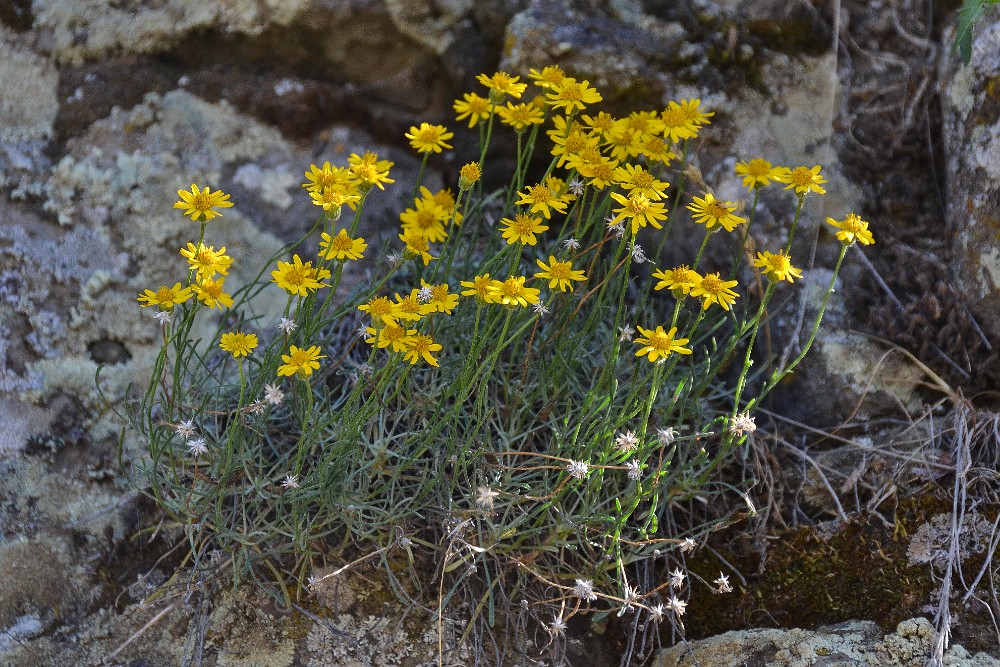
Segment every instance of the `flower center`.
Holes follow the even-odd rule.
[[[667,127],[678,127],[686,124],[686,117],[680,109],[667,109],[661,114],[661,119]]]
[[[567,101],[578,102],[582,100],[582,90],[580,84],[571,84],[562,88],[560,92],[560,98]]]
[[[173,293],[171,289],[165,286],[157,290],[156,297],[158,302],[168,302],[172,301],[173,297]]]
[[[438,133],[436,129],[432,127],[429,127],[422,130],[418,133],[418,138],[422,141],[428,143],[434,143],[438,141]]]
[[[529,190],[529,197],[536,203],[546,203],[552,199],[552,194],[549,188],[544,185],[539,185],[535,186],[531,186]]]
[[[570,271],[569,264],[561,262],[554,262],[549,270],[550,275],[558,279],[569,279],[570,275]]]
[[[714,275],[708,275],[703,278],[700,284],[702,290],[707,293],[712,294],[717,294],[721,292],[723,288],[723,285],[721,279]]]
[[[194,199],[193,204],[195,208],[201,211],[206,211],[212,208],[212,198],[210,194],[206,193],[199,193]]]
[[[851,233],[857,234],[863,230],[862,220],[859,216],[852,214],[847,216],[842,225],[842,229]]]
[[[379,317],[392,313],[392,305],[387,298],[382,297],[373,301],[370,306],[369,313],[374,317]]]
[[[208,294],[211,298],[217,299],[222,293],[222,287],[220,283],[205,281],[202,286],[202,292]]]
[[[651,188],[653,180],[652,174],[644,171],[637,171],[633,177],[633,184],[635,188],[646,189]]]
[[[797,186],[805,186],[814,182],[813,173],[808,168],[802,167],[797,167],[790,173],[790,179],[793,184]]]
[[[627,208],[630,213],[637,214],[643,213],[649,208],[649,200],[645,195],[639,194],[634,194],[629,200]]]
[[[748,163],[748,174],[754,177],[761,177],[766,175],[769,170],[769,163],[764,160],[759,158],[755,158]]]
[[[706,215],[713,218],[718,219],[724,218],[730,214],[730,210],[719,202],[714,201],[705,206],[704,210]]]
[[[330,248],[336,251],[345,251],[350,250],[353,246],[353,240],[344,235],[339,235],[331,240]]]

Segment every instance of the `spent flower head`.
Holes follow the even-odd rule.
[[[290,335],[298,326],[294,320],[288,318],[282,317],[279,322],[276,326],[282,333],[286,335]]]
[[[287,473],[281,482],[281,485],[285,490],[296,489],[300,487],[298,475]]]
[[[720,572],[719,577],[712,582],[717,585],[716,592],[722,594],[732,592],[733,589],[729,582],[729,576]]]
[[[641,479],[642,471],[641,465],[639,461],[635,459],[633,459],[626,463],[627,473],[628,480],[637,481]]]
[[[194,435],[196,429],[192,419],[181,421],[173,427],[176,434],[183,438],[189,438]]]
[[[729,431],[737,437],[748,435],[756,431],[757,427],[752,416],[748,413],[743,413],[737,415],[730,420],[729,427]]]
[[[205,455],[209,452],[205,439],[201,438],[197,438],[188,441],[186,445],[190,454],[196,457],[200,455]]]
[[[686,578],[686,574],[679,568],[676,568],[670,573],[671,577],[669,584],[670,588],[681,588],[684,584]]]
[[[486,485],[482,485],[477,488],[476,503],[478,506],[491,512],[494,508],[495,498],[499,496],[499,492]]]
[[[264,385],[264,401],[271,405],[280,405],[284,400],[285,396],[279,385],[270,383]]]
[[[589,465],[587,462],[570,460],[566,465],[566,469],[570,476],[579,479],[584,479],[587,475],[589,471]]]
[[[585,601],[593,601],[597,599],[597,595],[594,590],[593,580],[588,579],[576,579],[573,588],[573,595],[580,598]]]
[[[616,447],[623,452],[631,452],[637,449],[639,444],[639,440],[638,437],[634,431],[630,430],[616,435],[615,441]]]

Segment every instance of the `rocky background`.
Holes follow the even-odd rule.
[[[171,208],[177,190],[195,182],[230,192],[236,205],[211,225],[238,262],[229,283],[248,281],[256,268],[238,258],[267,256],[308,229],[315,216],[299,185],[307,165],[370,149],[394,161],[398,188],[380,199],[386,231],[395,224],[418,164],[402,136],[411,123],[427,120],[455,127],[450,102],[476,86],[474,75],[501,69],[518,74],[553,62],[601,89],[611,113],[663,106],[667,100],[698,96],[717,116],[697,149],[697,167],[721,199],[741,198],[734,162],[760,155],[780,165],[823,164],[829,195],[810,202],[794,255],[812,258],[805,283],[819,293],[838,246],[820,222],[855,209],[871,222],[878,245],[850,256],[811,362],[767,409],[765,429],[782,435],[752,454],[770,493],[726,547],[745,577],[731,598],[692,603],[687,628],[690,639],[742,628],[807,628],[758,630],[667,650],[661,664],[733,664],[733,655],[781,665],[923,665],[941,628],[939,584],[955,571],[956,560],[941,560],[954,507],[949,496],[960,460],[953,424],[973,423],[970,470],[996,469],[1000,322],[1000,12],[993,11],[975,32],[971,65],[961,68],[950,45],[955,0],[217,0],[0,0],[0,665],[411,665],[436,663],[436,634],[404,616],[392,594],[369,581],[319,594],[324,619],[287,611],[254,593],[196,593],[169,603],[151,604],[145,597],[173,574],[183,555],[122,475],[142,447],[126,434],[119,460],[120,400],[131,385],[143,386],[157,346],[158,326],[134,301],[140,290],[174,280],[178,248],[192,238],[192,225]],[[996,664],[998,634],[986,618],[1000,609],[988,585],[971,597],[956,583],[952,592],[954,646],[948,664]],[[964,514],[966,583],[984,569],[996,547],[996,506]],[[572,664],[618,664],[614,634],[584,627],[569,645]],[[767,193],[754,230],[759,244],[782,241],[787,201]],[[432,178],[451,183],[473,138],[457,131],[455,155],[432,160]],[[815,300],[787,314],[783,344],[793,343]],[[474,655],[453,655],[455,665],[471,664]]]

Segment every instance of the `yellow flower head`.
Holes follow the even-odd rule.
[[[411,257],[420,257],[426,267],[434,257],[429,253],[430,248],[428,239],[424,235],[413,229],[404,229],[403,233],[397,236],[405,245],[404,253]]]
[[[524,285],[526,277],[522,276],[509,277],[506,281],[493,281],[491,288],[493,298],[499,303],[510,306],[520,306],[524,307],[538,303],[540,290],[533,288],[529,288]]]
[[[408,345],[413,336],[417,333],[416,329],[408,329],[396,323],[390,323],[377,330],[370,327],[365,330],[370,335],[366,340],[367,343],[377,346],[379,348],[391,348],[391,351],[396,352],[403,353],[407,351]]]
[[[450,217],[449,213],[433,199],[416,199],[414,209],[406,209],[400,216],[403,232],[412,231],[423,236],[430,242],[444,241],[447,236],[443,222]]]
[[[357,167],[363,164],[367,164],[373,166],[378,171],[387,173],[394,164],[394,162],[388,160],[380,159],[377,153],[370,151],[366,151],[360,155],[352,153],[348,160],[348,173],[351,168]]]
[[[200,278],[212,278],[216,273],[226,276],[232,263],[232,258],[226,255],[226,248],[224,247],[217,251],[211,246],[206,246],[200,243],[196,246],[189,242],[186,248],[180,248],[180,254],[186,258],[191,270],[195,270]]]
[[[560,213],[566,213],[566,203],[559,198],[547,185],[541,184],[526,187],[526,192],[517,192],[520,198],[516,203],[519,205],[531,205],[530,212],[533,213],[541,212],[547,220],[551,218],[551,208]]]
[[[407,344],[407,348],[404,354],[404,359],[413,365],[417,364],[422,359],[429,364],[436,367],[439,366],[438,360],[433,356],[433,352],[437,352],[442,349],[442,345],[435,343],[431,337],[427,335],[412,335]]]
[[[667,271],[663,271],[658,269],[653,272],[652,276],[660,281],[654,285],[654,290],[670,289],[675,296],[679,296],[689,294],[692,288],[700,282],[701,276],[686,265],[683,265]]]
[[[449,293],[449,285],[446,283],[436,285],[432,285],[421,279],[421,284],[422,288],[418,293],[428,298],[422,299],[427,305],[432,307],[433,312],[443,312],[450,315],[459,302],[459,295],[451,293]]]
[[[668,331],[664,331],[663,326],[657,326],[655,330],[649,330],[639,326],[637,328],[641,336],[637,337],[634,342],[642,346],[635,354],[635,356],[646,356],[649,362],[664,361],[670,354],[675,353],[687,355],[692,354],[692,350],[683,346],[690,341],[684,338],[674,339],[678,327],[673,327]]]
[[[148,289],[144,290],[144,294],[140,294],[138,297],[139,302],[146,301],[140,305],[146,307],[155,305],[165,310],[171,310],[174,306],[183,303],[193,296],[192,288],[188,287],[182,288],[178,281],[173,287],[162,286],[155,292]]]
[[[468,190],[479,181],[482,175],[480,164],[477,162],[469,162],[460,169],[459,180],[459,189],[463,191]]]
[[[775,282],[785,280],[791,283],[796,279],[802,278],[802,274],[801,269],[792,266],[790,256],[781,251],[777,255],[766,251],[757,253],[757,259],[754,260],[753,266],[762,268],[764,273],[768,279]]]
[[[308,181],[301,186],[311,192],[316,191],[321,191],[327,188],[346,188],[349,182],[350,176],[347,169],[343,167],[335,167],[331,166],[330,161],[325,161],[322,167],[318,167],[314,164],[310,164],[310,170],[304,174]]]
[[[197,284],[192,287],[193,292],[197,295],[198,299],[210,308],[216,308],[217,306],[232,307],[234,303],[231,295],[224,292],[224,277],[216,281],[209,277],[205,277]]]
[[[480,96],[475,93],[465,93],[463,96],[464,100],[456,100],[453,105],[453,109],[457,112],[456,120],[461,121],[467,118],[469,119],[469,128],[474,128],[478,121],[488,119],[490,115],[491,105],[489,100]]]
[[[699,124],[692,115],[688,108],[671,100],[667,107],[660,115],[660,120],[663,125],[663,134],[676,144],[685,139],[690,139],[697,136],[700,128]]]
[[[788,170],[782,167],[773,167],[770,162],[761,158],[754,158],[749,161],[742,161],[736,164],[735,171],[737,175],[743,176],[743,186],[749,189],[764,187],[770,184],[771,180],[779,180]]]
[[[546,231],[550,228],[542,224],[541,220],[526,213],[518,213],[513,220],[503,217],[500,222],[503,227],[502,236],[506,239],[508,244],[521,243],[534,246],[537,242],[536,234]]]
[[[678,106],[683,116],[699,127],[710,124],[709,118],[715,115],[714,112],[707,112],[700,109],[701,100],[696,98],[689,100],[681,100]]]
[[[787,184],[785,190],[792,189],[798,194],[803,195],[811,192],[815,192],[819,194],[824,194],[827,192],[820,186],[828,181],[820,175],[821,166],[817,165],[811,168],[803,166],[799,166],[789,170],[787,169],[780,174],[774,177],[776,181]]]
[[[585,80],[579,82],[570,77],[566,77],[561,82],[550,87],[546,97],[552,107],[565,109],[567,114],[575,110],[583,110],[587,105],[601,102],[603,98],[596,89],[589,87],[589,82]]]
[[[626,164],[614,170],[613,176],[620,187],[631,194],[636,193],[645,195],[648,199],[658,201],[666,198],[666,192],[670,184],[659,180],[651,173],[638,165]]]
[[[321,235],[320,250],[319,257],[328,260],[358,260],[364,257],[364,252],[368,245],[363,238],[352,239],[348,234],[346,229],[341,229],[334,238],[324,231]]]
[[[562,83],[566,77],[564,71],[557,65],[545,66],[541,71],[534,69],[529,69],[529,76],[539,88],[547,89],[551,88]]]
[[[419,128],[411,126],[409,132],[404,135],[410,142],[411,147],[421,153],[440,153],[444,149],[451,149],[452,146],[445,142],[454,136],[453,132],[448,131],[446,127],[439,125],[432,125],[423,121]]]
[[[622,161],[638,155],[640,151],[641,141],[640,135],[627,129],[616,129],[604,136],[604,150],[615,160]]]
[[[549,289],[557,288],[563,292],[572,289],[572,281],[578,281],[582,282],[586,280],[584,270],[574,270],[570,261],[558,261],[554,256],[549,255],[549,265],[547,265],[541,260],[536,260],[537,265],[543,270],[533,275],[536,277],[549,280]]]
[[[494,295],[491,289],[495,281],[491,278],[489,273],[474,277],[473,281],[461,281],[460,286],[469,288],[462,292],[460,296],[474,296],[478,300],[484,302],[495,302]]]
[[[359,310],[368,314],[372,319],[374,325],[380,327],[388,324],[395,323],[399,315],[399,304],[394,303],[387,297],[375,297],[368,302],[358,306]]]
[[[693,202],[685,207],[694,213],[693,218],[696,223],[706,225],[706,229],[711,230],[718,224],[729,232],[733,231],[737,225],[745,223],[746,219],[740,216],[735,215],[734,211],[739,207],[735,203],[716,200],[712,193],[706,193],[704,198],[693,197]]]
[[[512,127],[518,132],[522,132],[532,125],[540,124],[544,122],[544,114],[542,110],[530,103],[522,103],[514,104],[508,101],[505,106],[497,107],[497,113],[503,123]]]
[[[600,136],[610,133],[615,128],[616,119],[606,112],[602,111],[593,116],[583,115],[582,118],[583,122],[591,131]]]
[[[639,154],[645,156],[650,163],[660,163],[664,165],[669,165],[677,156],[670,148],[668,144],[663,138],[656,136],[650,136],[643,139],[639,148]]]
[[[691,296],[703,298],[703,309],[707,310],[711,304],[716,303],[728,311],[739,295],[731,289],[739,283],[735,280],[729,281],[722,280],[719,273],[703,276],[690,291]]]
[[[425,315],[435,311],[435,307],[420,301],[420,290],[414,288],[408,296],[403,296],[397,293],[393,296],[396,300],[395,307],[395,315],[399,320],[418,321]]]
[[[353,209],[357,207],[353,206],[362,199],[352,186],[345,186],[337,185],[311,190],[309,193],[314,204],[321,207],[335,219],[339,219],[341,207],[346,203]]]
[[[183,210],[183,215],[190,215],[192,220],[196,221],[203,216],[206,222],[222,214],[214,210],[215,207],[222,208],[232,207],[233,203],[228,201],[230,195],[223,193],[220,189],[212,193],[208,185],[201,191],[196,184],[192,184],[190,192],[183,190],[178,191],[179,200],[172,207]]]
[[[852,212],[842,221],[837,221],[831,218],[827,218],[826,222],[839,230],[836,234],[837,238],[844,243],[851,244],[855,242],[859,242],[864,245],[870,245],[874,243],[874,239],[872,234],[868,228],[869,223]]]
[[[297,254],[294,254],[292,263],[277,261],[277,270],[271,272],[274,283],[292,295],[305,296],[310,292],[328,286],[320,281],[331,276],[331,272],[324,268],[313,267],[311,261],[303,263]]]
[[[288,355],[280,355],[284,364],[277,369],[278,376],[287,376],[296,375],[303,379],[314,371],[319,369],[320,365],[319,359],[326,358],[326,355],[320,355],[321,350],[319,346],[315,345],[308,348],[300,348],[291,344]]]
[[[240,332],[229,332],[222,334],[220,341],[220,348],[225,351],[230,353],[234,358],[238,358],[242,356],[248,356],[258,345],[258,340],[256,335],[252,333],[248,334]]]
[[[491,102],[495,104],[500,104],[506,95],[519,99],[528,86],[524,83],[518,83],[521,77],[517,76],[512,77],[508,74],[504,72],[497,72],[490,76],[483,74],[478,75],[477,81],[488,88]]]
[[[383,160],[378,160],[376,154],[366,152],[366,156],[373,156],[375,160],[359,158],[356,162],[351,163],[349,170],[352,185],[358,188],[362,193],[367,192],[375,185],[384,191],[384,184],[395,183],[394,179],[388,178],[389,168],[393,163]]]
[[[658,229],[662,228],[659,220],[666,220],[667,214],[663,204],[651,201],[646,195],[633,191],[627,199],[618,193],[612,192],[610,196],[623,206],[614,210],[615,215],[609,222],[609,226],[617,225],[619,221],[631,219],[631,230],[633,235],[637,234],[638,230],[648,224]]]

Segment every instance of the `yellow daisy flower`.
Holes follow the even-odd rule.
[[[615,128],[616,119],[606,112],[602,111],[593,116],[582,115],[583,123],[593,132],[601,136],[611,132]]]
[[[547,185],[541,184],[536,185],[527,186],[526,191],[517,193],[520,199],[515,203],[519,205],[531,205],[530,212],[533,213],[541,212],[547,220],[551,218],[551,209],[555,209],[558,213],[566,213],[566,203],[561,200]]]
[[[627,199],[618,193],[612,192],[610,196],[623,206],[614,210],[615,216],[609,222],[610,227],[625,219],[630,219],[632,234],[637,234],[638,230],[648,224],[658,229],[662,228],[659,220],[665,220],[667,216],[663,203],[653,202],[643,194],[636,192],[631,193]]]
[[[423,316],[435,311],[434,306],[425,303],[421,303],[419,296],[420,290],[414,288],[408,296],[403,296],[397,293],[393,296],[396,300],[395,307],[395,315],[399,320],[415,321],[419,321]]]
[[[636,193],[645,195],[648,199],[658,201],[666,198],[666,191],[670,184],[659,180],[651,173],[645,170],[642,166],[629,164],[625,164],[615,170],[613,176],[620,187],[631,194]]]
[[[258,340],[256,335],[251,333],[247,334],[240,332],[229,332],[221,335],[219,347],[225,351],[230,353],[234,358],[238,358],[242,356],[248,356],[258,345]]]
[[[641,137],[637,134],[626,129],[622,130],[615,130],[605,135],[604,140],[605,144],[603,149],[613,158],[619,161],[623,161],[631,157],[635,157],[639,154]]]
[[[199,278],[211,278],[216,274],[227,275],[233,259],[225,254],[227,248],[223,247],[216,251],[213,246],[206,246],[200,242],[197,247],[189,241],[186,248],[180,248],[180,254],[186,258],[191,270],[196,270]]]
[[[463,191],[468,190],[479,181],[482,175],[480,163],[476,162],[469,162],[461,167],[459,177],[459,189]]]
[[[749,162],[745,161],[738,162],[735,168],[736,175],[743,176],[743,186],[749,189],[764,187],[770,184],[771,180],[779,180],[788,170],[782,167],[773,167],[770,162],[761,158],[753,158]]]
[[[552,289],[558,287],[560,291],[564,292],[568,290],[572,290],[572,281],[578,281],[582,282],[586,280],[585,274],[585,270],[574,270],[570,261],[558,261],[554,256],[549,255],[549,265],[547,265],[541,260],[536,260],[537,265],[543,270],[534,274],[534,277],[549,280],[549,288]]]
[[[455,135],[442,125],[432,125],[424,121],[419,127],[411,126],[409,132],[403,135],[410,140],[410,146],[420,153],[441,153],[443,149],[451,149],[452,145],[445,142]]]
[[[840,230],[836,233],[836,237],[843,242],[847,244],[852,244],[855,242],[859,242],[864,245],[870,245],[874,243],[874,239],[872,234],[868,228],[869,223],[852,212],[842,221],[837,221],[831,218],[826,219],[827,223]]]
[[[794,279],[798,279],[802,278],[802,270],[791,265],[790,256],[781,251],[777,255],[765,251],[757,253],[757,259],[754,260],[753,266],[762,268],[768,279],[775,282],[785,280],[791,283]]]
[[[718,224],[730,233],[737,225],[745,223],[746,219],[733,213],[738,208],[735,203],[716,200],[712,193],[706,193],[703,198],[693,197],[693,202],[685,207],[694,213],[693,218],[696,223],[706,225],[706,229],[711,230]]]
[[[701,297],[703,301],[703,309],[707,310],[711,304],[716,303],[728,311],[739,295],[730,289],[738,284],[737,280],[727,281],[722,280],[719,273],[703,276],[696,285],[690,290],[690,295],[694,297]]]
[[[407,343],[407,348],[404,354],[404,359],[415,365],[422,359],[432,366],[438,367],[439,363],[432,353],[442,350],[442,345],[435,342],[430,336],[424,335],[413,335]]]
[[[350,192],[347,188],[351,186],[336,185],[312,190],[309,193],[314,204],[321,207],[328,212],[333,211],[332,217],[339,217],[340,208],[345,204],[349,204],[352,209],[357,208],[353,205],[360,201],[361,198],[359,194]]]
[[[575,110],[583,110],[587,105],[601,102],[603,98],[596,89],[589,87],[589,82],[585,80],[579,82],[570,77],[566,77],[558,84],[553,85],[545,95],[552,107],[564,109],[567,114]]]
[[[294,254],[292,263],[277,261],[277,269],[271,273],[274,283],[292,295],[305,296],[310,292],[328,286],[320,281],[331,276],[331,272],[324,268],[313,267],[311,261],[303,263],[297,254]]]
[[[430,299],[426,301],[426,305],[431,306],[434,312],[443,312],[450,315],[459,302],[459,295],[451,293],[449,293],[449,285],[446,283],[436,285],[432,285],[421,279],[421,285],[423,289],[418,292],[429,295]]]
[[[388,160],[380,159],[377,153],[366,150],[363,154],[359,155],[353,152],[348,159],[348,171],[353,167],[357,167],[363,164],[371,165],[378,171],[387,173],[394,164],[394,162]]]
[[[678,105],[683,116],[698,126],[703,126],[711,123],[709,118],[715,115],[714,112],[708,112],[700,110],[700,99],[696,99],[686,100],[682,99]]]
[[[538,242],[535,235],[547,231],[549,227],[542,224],[541,220],[526,213],[518,213],[513,220],[503,217],[500,222],[503,227],[502,237],[506,239],[508,244],[521,243],[533,246]]]
[[[373,162],[369,161],[359,161],[349,167],[349,171],[351,178],[351,184],[356,187],[362,192],[368,192],[372,187],[376,186],[384,190],[384,184],[390,184],[396,182],[387,176],[389,172],[388,167],[382,167],[387,161],[382,160]]]
[[[162,286],[155,292],[148,289],[144,290],[144,294],[140,294],[137,299],[141,302],[146,301],[140,307],[146,307],[155,305],[166,310],[170,310],[176,305],[183,303],[192,297],[193,293],[191,287],[184,287],[183,289],[178,281],[173,287]]]
[[[820,175],[821,166],[817,165],[812,167],[799,166],[789,170],[785,170],[782,174],[775,176],[774,180],[787,184],[785,190],[792,189],[798,194],[806,194],[810,192],[815,192],[819,194],[824,194],[827,192],[820,186],[828,181]]]
[[[580,164],[580,166],[576,167],[580,174],[587,180],[588,184],[599,190],[604,189],[613,183],[614,170],[619,163],[615,160],[602,156],[599,160],[592,163]]]
[[[668,331],[664,331],[663,326],[657,326],[655,330],[649,330],[637,325],[640,336],[636,338],[634,342],[642,346],[635,354],[635,356],[646,356],[648,361],[653,362],[666,359],[669,355],[674,353],[687,355],[692,354],[692,350],[683,346],[690,341],[684,338],[674,339],[678,327],[673,327]]]
[[[224,292],[224,277],[216,281],[211,278],[205,277],[200,282],[192,287],[193,292],[197,295],[198,299],[210,308],[215,308],[220,305],[228,308],[232,307],[234,303],[231,295]]]
[[[174,208],[183,210],[183,215],[190,215],[192,220],[196,221],[203,216],[206,222],[222,214],[213,209],[233,207],[233,203],[228,201],[230,195],[223,193],[220,189],[212,193],[208,185],[201,191],[196,184],[192,184],[190,192],[183,190],[178,190],[179,201],[174,204]]]
[[[533,288],[529,288],[524,285],[526,277],[525,276],[511,277],[504,281],[493,281],[491,288],[492,295],[498,303],[505,305],[526,307],[538,303],[540,290]]]
[[[664,136],[669,138],[672,142],[677,143],[682,140],[697,137],[699,130],[699,125],[686,108],[671,100],[667,107],[660,115],[660,120],[664,127],[663,132]]]
[[[534,69],[529,69],[529,76],[539,88],[547,89],[551,88],[562,83],[566,77],[564,71],[557,65],[545,66],[541,71]]]
[[[423,236],[430,242],[444,241],[447,236],[443,222],[449,218],[449,213],[442,208],[434,199],[416,199],[414,209],[409,208],[400,214],[403,230],[415,232]]]
[[[291,344],[288,355],[281,355],[281,359],[285,363],[277,368],[277,375],[282,376],[297,375],[303,379],[314,371],[319,369],[320,365],[319,359],[326,358],[326,355],[320,355],[321,349],[316,344],[308,348],[299,348]]]
[[[512,77],[508,74],[504,72],[497,72],[490,76],[483,74],[477,75],[477,81],[486,87],[490,90],[490,99],[494,104],[498,104],[503,101],[505,95],[509,95],[514,98],[519,99],[527,87],[527,83],[518,83],[521,77],[517,76]]]
[[[335,238],[324,231],[321,235],[319,258],[329,260],[358,260],[363,258],[364,252],[368,245],[363,238],[352,239],[348,234],[346,229],[341,229]]]
[[[326,188],[347,187],[349,180],[349,174],[347,169],[343,167],[335,167],[331,166],[330,161],[325,161],[322,167],[318,167],[314,164],[310,164],[310,170],[304,173],[307,182],[301,186],[311,192],[316,191],[321,191]]]
[[[670,289],[675,296],[679,296],[689,294],[692,288],[700,282],[701,276],[686,265],[682,265],[668,271],[656,270],[652,273],[653,277],[660,281],[654,285],[654,290]]]
[[[461,121],[467,118],[469,119],[469,129],[474,128],[478,121],[488,119],[490,115],[491,103],[487,98],[484,98],[475,93],[463,93],[464,100],[455,100],[453,108],[457,114],[456,120]]]
[[[670,148],[668,144],[663,138],[656,136],[650,136],[643,139],[638,149],[639,154],[645,156],[650,163],[660,163],[664,165],[669,165],[677,156]]]
[[[391,352],[406,353],[411,338],[417,333],[416,329],[408,329],[396,323],[391,323],[377,330],[370,327],[366,329],[369,336],[365,341],[379,348],[391,348]]]
[[[425,236],[412,229],[404,229],[403,233],[397,236],[405,245],[404,251],[408,256],[421,258],[425,266],[434,258],[429,252],[430,248],[428,240]]]
[[[662,133],[664,126],[662,122],[658,117],[655,111],[634,111],[625,118],[616,121],[616,127],[628,130],[642,136]]]
[[[369,302],[358,306],[358,310],[367,313],[372,319],[373,325],[380,326],[394,324],[399,316],[399,305],[391,301],[388,297],[373,297]]]
[[[540,124],[544,122],[544,112],[533,104],[527,103],[522,103],[514,104],[508,101],[505,106],[497,107],[497,113],[503,123],[512,127],[518,132],[522,132],[532,125]]]
[[[494,302],[493,295],[491,288],[495,281],[491,277],[489,273],[475,276],[473,281],[461,281],[460,286],[469,288],[459,294],[462,296],[474,296],[479,300],[485,302]]]

